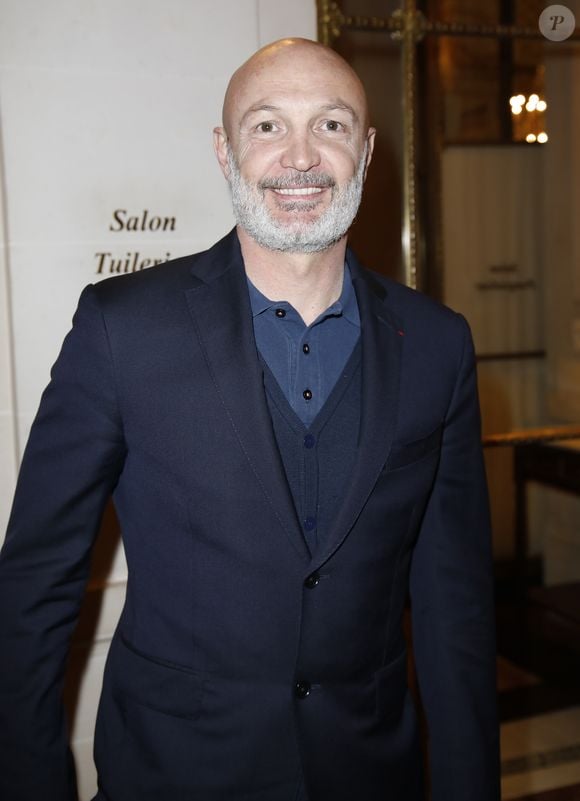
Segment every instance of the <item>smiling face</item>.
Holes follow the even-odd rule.
[[[223,171],[230,184],[237,222],[259,244],[270,249],[297,252],[311,252],[324,249],[344,237],[358,209],[364,176],[372,153],[374,130],[368,128],[366,101],[363,88],[353,71],[334,51],[307,40],[283,40],[260,51],[234,74],[224,101],[224,126],[214,131],[216,152]]]

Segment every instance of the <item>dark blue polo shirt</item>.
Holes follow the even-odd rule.
[[[258,350],[272,373],[293,410],[307,427],[312,423],[328,398],[351,354],[360,336],[360,320],[357,301],[348,267],[345,263],[342,292],[340,298],[307,327],[297,311],[286,300],[269,300],[248,280],[255,337]]]

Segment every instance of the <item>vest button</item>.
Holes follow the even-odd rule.
[[[303,681],[298,681],[295,686],[295,693],[298,699],[302,699],[306,698],[310,694],[311,688],[310,683]]]
[[[304,582],[305,588],[312,589],[319,584],[320,580],[320,575],[316,572],[307,577]]]

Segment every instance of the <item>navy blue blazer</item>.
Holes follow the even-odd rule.
[[[414,707],[407,686],[402,616],[410,589],[418,681],[429,727],[432,801],[496,801],[499,797],[491,556],[488,513],[472,342],[464,318],[417,293],[363,269],[348,255],[361,315],[363,400],[360,441],[352,479],[324,549],[311,558],[304,541],[274,437],[255,346],[247,288],[238,239],[234,231],[208,251],[135,274],[107,280],[85,290],[40,406],[23,460],[6,542],[0,560],[0,797],[5,801],[72,801],[76,796],[61,701],[66,654],[87,578],[91,549],[106,501],[112,493],[121,526],[129,573],[126,602],[108,657],[94,741],[101,801],[292,801],[302,771],[310,801],[418,801],[423,798],[420,748]]]

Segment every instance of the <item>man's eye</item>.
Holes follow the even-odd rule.
[[[275,127],[273,123],[271,122],[263,122],[259,124],[258,123],[257,129],[259,132],[264,133],[270,133],[274,131]]]
[[[326,120],[322,126],[324,130],[331,131],[340,131],[344,128],[341,123],[335,120]]]

